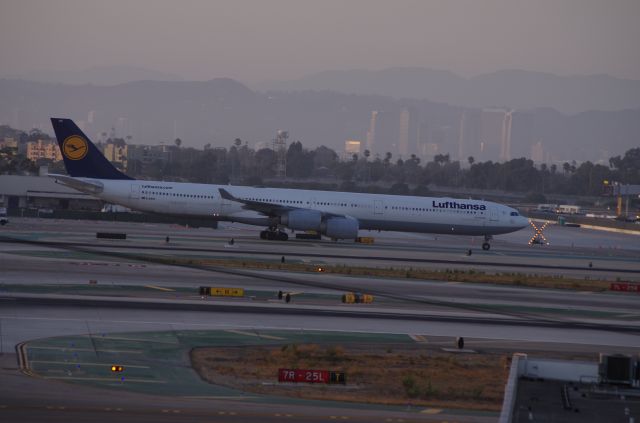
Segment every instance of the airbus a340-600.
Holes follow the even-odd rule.
[[[489,250],[491,236],[512,232],[528,226],[528,219],[520,215],[516,209],[492,202],[476,200],[303,190],[137,180],[122,173],[111,164],[71,119],[51,118],[68,175],[48,175],[61,183],[109,202],[142,211],[178,215],[209,217],[216,220],[236,222],[265,227],[259,234],[262,239],[286,240],[288,236],[284,229],[314,231],[333,239],[356,239],[360,230],[376,230],[444,234],[484,236],[483,249]]]

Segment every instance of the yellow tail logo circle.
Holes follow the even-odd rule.
[[[72,135],[64,140],[62,147],[62,151],[65,157],[71,160],[80,160],[84,158],[88,152],[88,145],[87,141],[83,138],[77,135]]]

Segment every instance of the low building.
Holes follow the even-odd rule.
[[[149,145],[128,145],[127,154],[127,162],[137,161],[143,164],[150,164],[157,162],[166,163],[170,161],[172,148],[171,146],[161,145],[157,145],[153,146]]]
[[[27,143],[26,155],[29,160],[36,162],[41,159],[49,159],[53,161],[62,161],[62,156],[60,150],[56,141],[50,140],[39,140],[35,141],[31,141]]]
[[[585,423],[614,422],[627,423],[640,420],[640,361],[637,356],[618,354],[601,354],[600,362],[572,361],[529,357],[525,354],[514,354],[512,361],[499,422],[504,423],[530,422]]]
[[[345,143],[344,154],[344,158],[348,160],[349,159],[355,154],[359,155],[361,152],[361,141],[357,140],[346,140]]]
[[[100,210],[102,201],[95,197],[77,191],[57,183],[51,178],[43,176],[0,175],[0,207],[6,207],[10,213],[16,213],[16,210],[25,209],[88,210]]]
[[[122,169],[127,169],[128,150],[129,146],[121,139],[116,140],[108,140],[103,146],[102,151],[105,157],[111,162],[117,165]]]

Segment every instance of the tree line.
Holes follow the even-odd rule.
[[[333,150],[325,146],[309,149],[299,141],[292,141],[284,152],[280,153],[271,148],[252,149],[240,139],[235,139],[229,148],[216,148],[206,145],[203,150],[183,146],[178,138],[168,152],[168,159],[145,163],[130,159],[126,170],[131,176],[142,179],[168,180],[200,183],[284,186],[296,186],[334,190],[375,192],[398,194],[428,195],[430,186],[527,193],[536,201],[543,201],[545,195],[554,194],[597,196],[603,194],[604,181],[632,184],[640,184],[640,148],[629,149],[623,156],[610,157],[608,165],[596,164],[589,161],[578,164],[574,161],[558,164],[535,164],[531,159],[519,158],[503,162],[476,162],[472,156],[463,163],[451,159],[449,154],[436,154],[431,161],[424,162],[415,155],[404,158],[396,158],[389,151],[383,155],[373,155],[368,151],[342,158]],[[0,152],[0,173],[35,174],[40,164],[50,165],[50,171],[64,172],[63,164],[44,160],[34,163],[9,148],[3,148]],[[24,134],[6,127],[0,127],[0,136],[14,136],[22,142],[48,137],[36,129]],[[286,166],[286,179],[277,178],[277,165],[283,155]]]
[[[414,154],[406,158],[396,158],[389,152],[374,156],[368,151],[341,158],[333,149],[323,146],[308,150],[300,141],[291,142],[284,155],[286,163],[286,179],[277,178],[278,153],[271,148],[253,149],[237,138],[231,147],[199,150],[191,148],[174,148],[169,161],[140,168],[141,172],[132,176],[146,178],[187,181],[204,183],[285,186],[302,186],[351,191],[385,192],[397,194],[429,195],[428,186],[462,188],[527,193],[540,198],[549,194],[561,194],[595,196],[602,195],[606,186],[603,181],[627,184],[640,184],[640,148],[629,149],[624,155],[610,158],[608,165],[596,164],[589,161],[578,164],[574,161],[558,165],[536,164],[528,158],[518,158],[503,162],[477,162],[470,156],[465,163],[451,159],[449,154],[438,154],[430,161],[424,162]]]

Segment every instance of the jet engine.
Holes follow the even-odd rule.
[[[322,216],[321,212],[313,210],[293,210],[280,217],[280,223],[289,228],[295,230],[318,230],[321,225]]]
[[[346,217],[331,217],[322,222],[321,229],[322,234],[331,238],[338,239],[353,239],[357,238],[359,227],[359,223],[357,219],[348,216]]]

